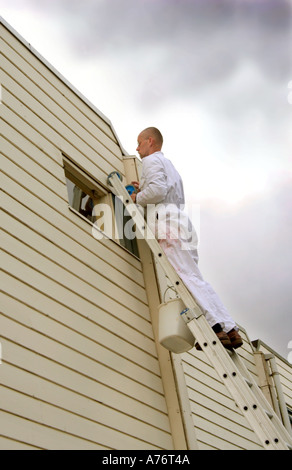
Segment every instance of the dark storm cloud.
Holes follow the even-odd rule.
[[[56,25],[64,29],[64,36],[75,54],[82,58],[98,61],[105,57],[109,60],[120,56],[121,60],[116,63],[113,72],[126,76],[134,91],[139,94],[145,87],[150,90],[147,100],[148,106],[158,95],[162,103],[171,94],[196,96],[207,87],[226,79],[242,60],[249,59],[255,62],[263,74],[270,80],[278,80],[288,82],[291,76],[291,9],[287,1],[205,0],[99,0],[95,1],[63,0],[30,0],[29,4],[35,9],[54,16]]]

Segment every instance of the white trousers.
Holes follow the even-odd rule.
[[[210,284],[205,281],[198,267],[197,236],[192,226],[186,216],[180,217],[180,226],[179,235],[176,226],[174,232],[173,225],[168,216],[166,222],[164,217],[158,212],[158,220],[155,225],[155,235],[161,247],[174,268],[186,286],[205,315],[208,322],[211,327],[219,323],[225,332],[228,332],[234,328],[238,331],[238,328],[218,296]],[[188,242],[186,242],[185,233],[188,233]],[[186,219],[189,226],[186,228]],[[190,224],[192,230],[190,233]]]

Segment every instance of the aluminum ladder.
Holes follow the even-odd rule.
[[[173,285],[178,295],[182,300],[186,308],[181,314],[189,329],[200,345],[240,411],[245,417],[256,434],[265,450],[292,450],[292,437],[280,420],[249,373],[243,362],[235,351],[229,352],[224,348],[214,332],[207,322],[205,317],[195,300],[178,275],[164,253],[147,224],[137,206],[132,200],[127,190],[123,184],[121,175],[114,171],[109,174],[107,182],[114,194],[120,198],[136,226],[136,233],[141,238],[145,239],[155,259],[161,266],[165,274]]]

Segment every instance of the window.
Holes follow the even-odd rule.
[[[121,201],[114,195],[98,183],[88,174],[69,159],[63,155],[64,168],[66,181],[69,205],[70,209],[84,217],[98,229],[100,236],[95,238],[101,238],[105,236],[112,239],[139,258],[136,236],[133,238],[133,233],[127,234],[127,228],[129,225],[130,217],[127,213]]]
[[[112,195],[115,214],[115,220],[118,234],[117,235],[120,244],[125,248],[136,256],[139,257],[137,242],[136,236],[133,236],[134,234],[132,230],[131,218],[128,214],[121,200],[114,195]]]
[[[78,212],[87,218],[94,223],[93,210],[93,200],[90,194],[83,190],[77,182],[76,184],[68,177],[66,177],[66,181],[69,201],[69,205]]]
[[[68,196],[69,206],[92,222],[95,222],[94,211],[94,205],[96,204],[108,196],[108,192],[84,171],[78,167],[66,157],[63,156],[64,166]]]

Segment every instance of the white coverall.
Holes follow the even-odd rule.
[[[211,327],[219,323],[225,332],[229,332],[232,328],[238,329],[219,298],[211,286],[203,278],[198,267],[197,236],[189,218],[183,211],[185,199],[182,181],[180,175],[169,160],[165,158],[162,152],[156,152],[142,159],[142,172],[140,182],[140,191],[136,197],[136,203],[147,209],[147,221],[159,243],[174,268],[193,296],[196,302],[205,314],[207,320]]]

